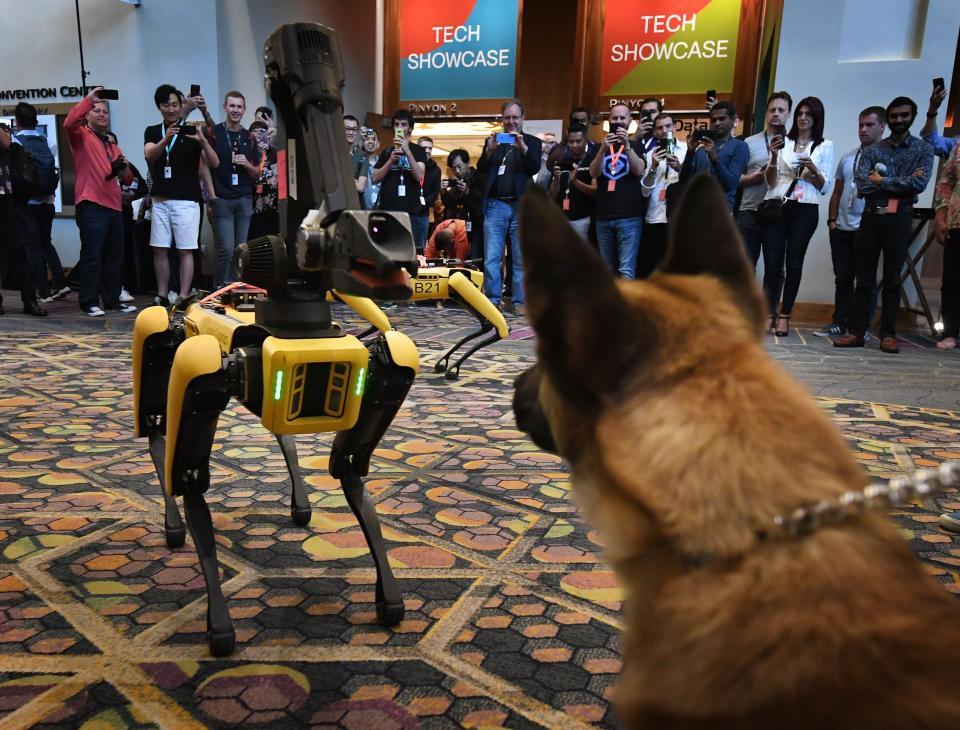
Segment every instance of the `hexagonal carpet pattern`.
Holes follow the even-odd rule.
[[[289,478],[275,441],[249,413],[232,403],[220,421],[212,461],[213,484],[208,495],[217,530],[224,585],[239,641],[234,656],[216,661],[206,653],[204,582],[191,543],[174,551],[165,547],[158,482],[143,441],[133,439],[129,332],[35,332],[0,339],[0,721],[4,726],[133,728],[226,726],[348,728],[509,728],[620,727],[610,704],[619,667],[620,588],[602,557],[603,541],[574,508],[565,464],[535,448],[515,427],[510,407],[513,377],[532,361],[531,332],[515,317],[511,339],[486,348],[469,360],[455,383],[433,373],[432,363],[471,326],[463,311],[410,308],[390,315],[417,342],[425,367],[375,455],[367,487],[378,508],[391,561],[405,596],[406,618],[388,629],[375,623],[373,567],[362,536],[336,481],[325,471],[331,436],[298,437],[300,462],[314,508],[311,524],[298,528],[289,520]],[[956,412],[821,397],[867,470],[879,478],[960,456]],[[910,504],[892,515],[934,576],[950,591],[960,592],[958,544],[936,527],[936,511]],[[941,499],[937,509],[960,509],[956,494]]]

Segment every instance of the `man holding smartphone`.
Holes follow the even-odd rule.
[[[681,183],[700,172],[705,172],[717,178],[723,188],[732,212],[735,205],[735,198],[738,186],[749,159],[749,149],[745,142],[731,136],[738,117],[735,107],[732,102],[724,100],[714,104],[710,111],[710,128],[706,130],[698,130],[691,136],[691,152],[687,154],[691,164],[682,166]]]
[[[134,179],[120,149],[105,137],[110,125],[109,106],[98,96],[101,89],[97,87],[72,109],[63,124],[69,139],[76,172],[74,197],[76,208],[76,221],[81,237],[79,307],[90,317],[103,317],[105,309],[115,309],[125,314],[137,310],[133,305],[120,302],[123,253],[123,225],[121,191],[116,178],[129,185]]]
[[[505,101],[501,108],[503,132],[489,135],[476,170],[485,177],[484,198],[484,288],[487,297],[496,305],[500,305],[503,293],[501,270],[505,247],[505,239],[509,236],[510,243],[512,278],[512,292],[510,310],[522,315],[525,300],[524,296],[522,258],[519,242],[519,202],[531,180],[540,170],[542,143],[537,137],[523,132],[524,106],[518,98]]]
[[[559,161],[554,164],[551,172],[552,180],[549,190],[550,195],[560,206],[571,226],[584,240],[588,240],[589,227],[593,215],[597,184],[589,171],[591,159],[587,150],[587,128],[580,123],[571,123],[567,129],[566,146],[572,156],[570,161]]]
[[[679,182],[679,175],[687,150],[685,143],[675,139],[673,117],[667,113],[661,113],[654,119],[654,137],[656,144],[647,156],[647,170],[641,181],[642,193],[648,202],[644,220],[643,244],[638,257],[637,278],[649,277],[666,254],[668,238],[667,194],[669,186]]]
[[[597,239],[601,255],[613,271],[623,278],[634,279],[641,236],[643,201],[640,179],[645,170],[642,145],[639,139],[629,141],[630,109],[624,104],[617,104],[610,109],[609,132],[604,138],[601,148],[590,163],[590,174],[598,180],[595,210]]]
[[[156,304],[164,305],[177,301],[177,295],[169,290],[170,276],[169,249],[174,245],[179,253],[179,277],[182,294],[190,292],[194,274],[194,262],[193,253],[198,247],[200,219],[200,190],[198,182],[202,163],[214,169],[220,164],[219,157],[203,133],[194,126],[182,122],[182,94],[170,84],[163,84],[156,89],[154,96],[155,103],[162,116],[162,122],[146,128],[144,134],[144,153],[152,180],[151,247],[153,252],[157,291]]]
[[[426,167],[426,155],[421,145],[411,144],[410,136],[415,124],[412,114],[406,108],[395,111],[392,120],[394,135],[393,145],[383,150],[375,165],[372,176],[373,182],[380,184],[378,207],[384,210],[406,212],[410,217],[417,251],[422,252],[426,243],[428,219],[419,214],[426,205],[423,189]]]
[[[932,146],[936,155],[943,159],[947,159],[960,140],[958,137],[945,138],[938,133],[936,123],[939,108],[947,96],[944,79],[939,77],[933,80],[933,89],[929,102],[925,123],[920,132],[920,138]]]
[[[758,207],[765,197],[768,189],[765,177],[765,168],[770,159],[770,143],[778,138],[781,143],[786,133],[785,124],[789,120],[792,107],[792,97],[785,91],[778,91],[771,94],[767,102],[765,116],[765,129],[745,139],[749,153],[746,170],[740,177],[741,200],[737,213],[737,223],[745,244],[749,259],[755,268],[762,250],[763,226],[758,217]]]
[[[223,163],[211,171],[214,193],[212,199],[208,198],[216,248],[215,288],[219,288],[236,280],[238,276],[234,259],[234,253],[237,246],[246,241],[251,217],[254,185],[261,172],[259,164],[261,160],[256,137],[241,124],[245,110],[245,98],[241,92],[232,89],[226,93],[224,100],[225,121],[215,126],[212,131],[213,143],[217,156]]]

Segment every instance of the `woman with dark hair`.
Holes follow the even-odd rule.
[[[823,138],[825,112],[822,102],[817,97],[806,97],[797,104],[791,129],[785,136],[777,134],[770,141],[770,160],[764,174],[769,187],[762,207],[767,209],[768,220],[764,227],[764,288],[768,303],[769,325],[777,336],[789,335],[789,321],[801,281],[804,258],[810,240],[818,225],[820,200],[829,189],[834,165],[834,148],[832,142]]]

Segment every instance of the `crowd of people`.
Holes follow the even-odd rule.
[[[836,347],[861,347],[879,297],[881,350],[895,353],[901,275],[910,241],[913,206],[932,178],[934,154],[948,160],[937,188],[935,236],[945,246],[942,300],[944,336],[938,347],[954,349],[960,338],[960,191],[955,140],[939,136],[935,121],[946,90],[936,87],[919,137],[911,134],[918,106],[906,96],[862,110],[857,121],[860,146],[840,155],[825,134],[825,105],[812,95],[795,103],[787,91],[775,91],[766,102],[764,129],[744,139],[733,136],[739,116],[731,101],[709,99],[709,126],[677,140],[674,119],[657,98],[642,101],[637,119],[626,104],[613,105],[601,140],[590,139],[597,117],[583,106],[572,110],[562,138],[524,132],[525,108],[519,99],[501,105],[502,129],[489,135],[474,166],[466,149],[453,149],[445,161],[446,172],[433,157],[434,140],[424,135],[414,140],[416,119],[403,108],[391,116],[393,139],[384,147],[377,131],[348,114],[342,118],[357,193],[363,207],[407,212],[418,252],[433,257],[483,260],[486,296],[505,311],[523,312],[524,297],[518,209],[528,185],[542,185],[580,236],[594,244],[616,275],[628,279],[649,277],[666,253],[668,225],[684,186],[698,172],[714,176],[724,191],[754,267],[763,258],[768,332],[787,337],[809,243],[826,208],[835,281],[833,320],[815,334],[831,337]],[[237,279],[235,251],[239,243],[279,230],[276,128],[271,109],[260,106],[247,128],[245,95],[233,89],[224,95],[222,123],[214,120],[197,86],[188,95],[165,83],[153,95],[159,120],[144,130],[144,175],[124,154],[110,130],[110,108],[95,89],[70,111],[64,123],[75,167],[74,197],[81,247],[75,274],[80,309],[92,317],[136,311],[130,291],[153,291],[155,303],[174,304],[192,291],[198,274],[200,229],[204,213],[211,224],[216,252],[212,281],[216,289]],[[54,194],[59,181],[56,150],[37,129],[37,109],[23,101],[16,106],[16,134],[0,126],[0,252],[7,263],[0,271],[16,270],[25,313],[45,316],[43,305],[71,294],[51,233]],[[150,255],[133,267],[139,241],[149,245]],[[882,257],[884,274],[878,288],[875,271]]]

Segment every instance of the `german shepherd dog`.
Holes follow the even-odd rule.
[[[761,345],[765,311],[728,206],[716,182],[703,175],[690,182],[672,227],[669,251],[659,271],[646,281],[615,280],[601,258],[576,235],[554,205],[540,192],[529,192],[522,206],[521,229],[528,317],[537,335],[537,365],[518,378],[513,402],[517,423],[541,448],[561,455],[571,464],[576,498],[589,520],[605,534],[606,554],[626,592],[622,670],[614,703],[621,719],[630,728],[875,729],[960,728],[960,604],[928,575],[884,513],[864,512],[840,524],[788,539],[764,539],[777,517],[868,484],[842,437],[807,392],[767,355]]]

